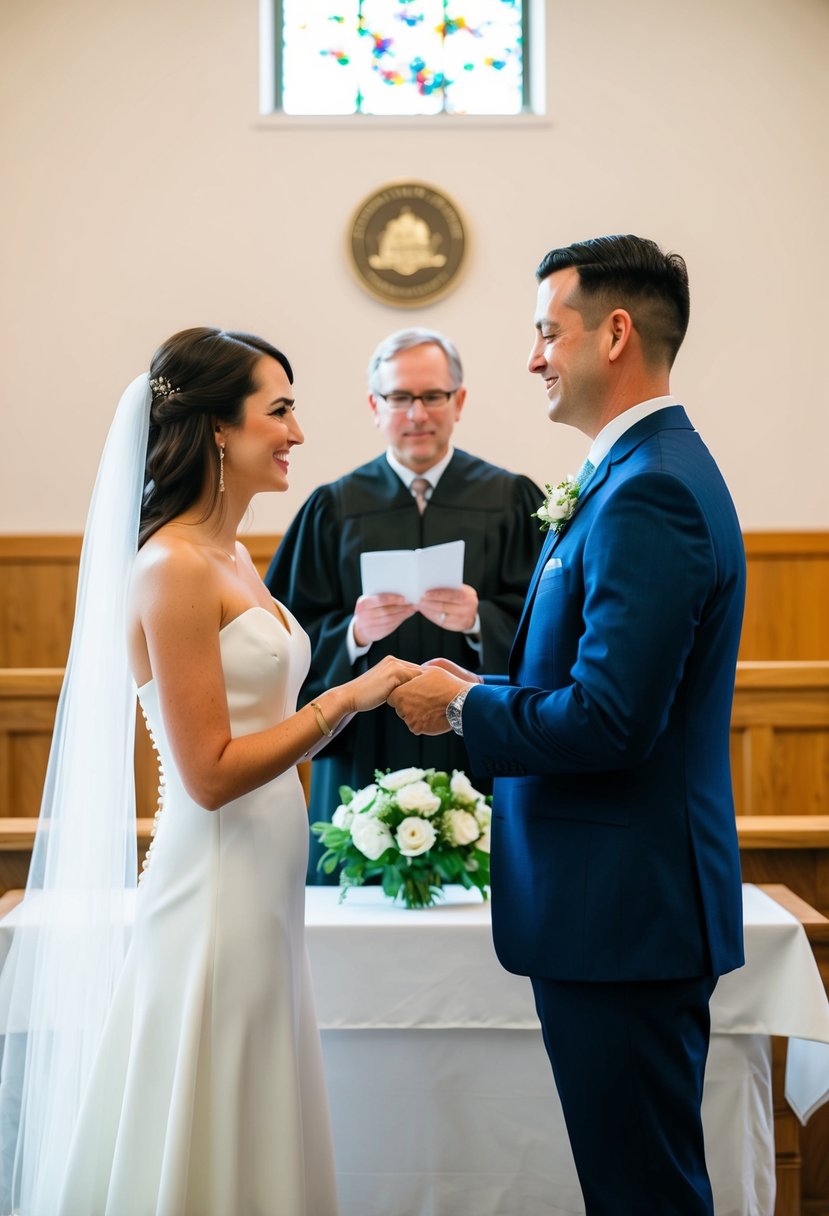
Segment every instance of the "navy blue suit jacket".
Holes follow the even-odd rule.
[[[558,534],[549,534],[530,587],[510,659],[509,676],[471,689],[463,710],[464,738],[474,773],[495,775],[492,840],[493,932],[497,954],[507,970],[564,981],[656,980],[722,974],[742,964],[741,880],[730,775],[729,730],[735,668],[745,595],[745,561],[741,533],[728,489],[706,447],[679,405],[651,414],[625,432],[582,490],[577,512]]]

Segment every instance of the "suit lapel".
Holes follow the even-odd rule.
[[[530,583],[509,659],[509,667],[511,672],[520,656],[533,603],[543,570],[559,544],[575,528],[579,527],[579,516],[586,501],[600,489],[608,479],[614,466],[626,459],[640,444],[661,430],[672,429],[683,429],[694,430],[682,406],[677,405],[658,410],[634,425],[619,438],[594,474],[581,488],[576,512],[558,533],[549,532]]]
[[[557,533],[550,528],[528,589],[521,617],[517,628],[510,658],[511,665],[522,644],[529,616],[541,576],[547,563],[559,544],[577,524],[580,511],[587,497],[598,489],[607,478],[610,466],[608,461],[603,461],[599,468],[582,487],[578,499],[578,506],[574,514]]]

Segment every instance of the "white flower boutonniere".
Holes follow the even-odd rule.
[[[530,517],[540,519],[539,529],[544,533],[551,528],[557,534],[577,510],[580,487],[575,477],[569,475],[554,488],[550,483],[545,484],[546,498],[537,511]]]

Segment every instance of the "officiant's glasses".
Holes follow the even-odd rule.
[[[393,411],[408,412],[413,406],[416,401],[420,401],[425,409],[431,410],[439,409],[446,405],[451,398],[457,391],[457,388],[450,390],[430,390],[422,394],[417,395],[404,392],[392,392],[388,394],[376,393],[374,395],[384,401],[388,408]]]

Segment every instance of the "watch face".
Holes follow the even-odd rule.
[[[446,711],[446,717],[452,729],[458,734],[462,734],[462,708],[466,693],[462,692],[448,704]]]
[[[349,250],[352,268],[362,286],[373,295],[388,304],[409,308],[425,305],[440,297],[455,285],[466,251],[465,225],[455,205],[446,195],[425,183],[409,181],[389,184],[362,201],[352,218],[349,231]]]

